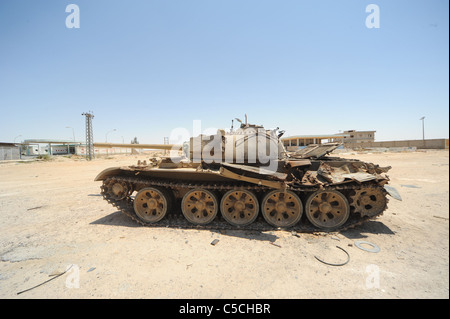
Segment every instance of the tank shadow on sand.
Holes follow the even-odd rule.
[[[257,240],[274,242],[278,237],[278,236],[271,234],[265,232],[265,231],[276,230],[272,227],[268,226],[262,230],[231,229],[220,229],[220,227],[211,227],[208,229],[203,229],[198,227],[194,225],[188,225],[183,227],[177,226],[172,226],[161,223],[161,224],[149,227],[149,231],[154,227],[160,228],[183,229],[201,230],[205,231],[212,232],[225,236],[244,238],[252,240]],[[91,222],[90,225],[107,225],[111,226],[136,227],[146,227],[137,223],[129,218],[119,211],[117,211],[106,216]],[[220,221],[222,222],[217,223],[224,223],[224,221]]]
[[[229,229],[226,222],[222,218],[218,218],[206,228],[201,227],[188,223],[171,225],[170,221],[164,221],[149,227],[149,230],[154,227],[160,228],[183,229],[202,230],[217,233],[226,236],[244,238],[252,240],[257,240],[273,242],[279,237],[269,232],[280,231],[294,232],[300,230],[299,235],[302,235],[302,230],[293,228],[287,229],[277,229],[265,223],[262,218],[258,218],[254,223],[258,225],[258,229],[249,229],[241,228]],[[372,220],[366,222],[351,229],[338,232],[349,239],[356,239],[367,238],[369,234],[380,234],[395,235],[395,233],[386,225],[379,221]],[[139,224],[134,221],[119,211],[117,211],[106,216],[91,222],[90,225],[104,225],[130,227],[146,227]],[[319,232],[324,236],[336,234],[336,232]],[[303,233],[314,233],[316,232],[306,231]]]
[[[363,224],[351,229],[339,232],[344,236],[350,239],[358,239],[370,237],[365,234],[378,234],[395,235],[395,233],[386,225],[379,221],[371,220],[373,221],[368,221]]]
[[[137,224],[137,223],[126,216],[121,212],[119,211],[115,211],[117,212],[112,213],[101,218],[91,222],[90,224],[93,225],[102,225],[117,226],[134,227],[132,228],[139,227],[144,227],[141,225]]]
[[[263,231],[251,230],[238,229],[236,230],[222,230],[218,231],[212,230],[210,231],[215,232],[223,236],[233,237],[254,240],[262,241],[275,242],[279,237],[273,234],[267,233]]]

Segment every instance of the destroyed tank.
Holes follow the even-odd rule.
[[[401,200],[396,190],[388,185],[389,178],[386,174],[390,168],[353,159],[345,159],[328,155],[341,144],[333,143],[310,145],[295,152],[287,152],[280,139],[285,131],[266,130],[263,126],[248,124],[245,119],[237,130],[218,130],[216,134],[193,137],[182,145],[148,145],[149,148],[175,151],[176,155],[154,157],[131,166],[107,168],[99,174],[94,181],[102,181],[101,190],[104,199],[135,221],[145,226],[219,229],[240,228],[255,230],[282,228],[303,232],[344,230],[381,215],[387,209],[388,195]]]

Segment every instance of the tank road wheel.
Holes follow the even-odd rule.
[[[383,212],[386,207],[387,203],[387,199],[385,193],[379,188],[374,188],[366,187],[361,189],[354,191],[350,197],[350,206],[354,208],[354,213],[360,213],[361,216],[367,216],[371,217]]]
[[[237,226],[245,226],[250,224],[257,218],[259,210],[259,204],[257,199],[255,195],[251,192],[247,190],[231,190],[224,194],[222,198],[220,206],[222,216],[226,221],[232,225]]]
[[[121,200],[129,196],[130,196],[133,191],[133,188],[131,184],[127,182],[119,180],[113,179],[108,179],[106,180],[105,180],[102,186],[102,191],[103,195],[109,198],[111,198],[115,200]]]
[[[273,226],[278,227],[290,227],[295,225],[301,218],[303,211],[303,206],[301,200],[294,192],[287,190],[284,191],[280,190],[274,190],[265,195],[262,201],[262,215],[267,222]]]
[[[161,220],[165,216],[169,209],[170,199],[168,195],[162,190],[155,188],[149,187],[140,190],[137,194],[134,200],[134,209],[136,214],[143,222],[148,223],[155,223]]]
[[[330,231],[342,226],[347,220],[350,214],[350,208],[347,200],[343,194],[338,191],[332,190],[322,190],[314,193],[307,199],[305,212],[308,219],[313,225],[322,229]]]
[[[218,203],[217,199],[215,195],[209,191],[205,189],[193,189],[186,193],[182,200],[181,206],[182,212],[186,219],[190,222],[194,224],[200,225],[204,225],[209,223],[214,220],[217,214],[218,210]]]

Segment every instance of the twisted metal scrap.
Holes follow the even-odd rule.
[[[347,251],[342,248],[338,246],[335,246],[345,252],[347,256],[347,260],[345,262],[341,263],[329,263],[324,261],[320,259],[316,256],[314,256],[317,260],[325,264],[333,266],[342,266],[346,264],[350,261],[350,256]]]

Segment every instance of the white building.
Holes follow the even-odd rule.
[[[76,154],[76,148],[83,143],[67,140],[58,140],[36,139],[29,139],[23,141],[22,146],[22,155],[55,155]]]

